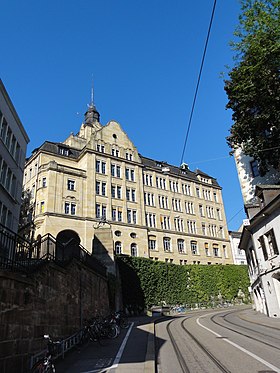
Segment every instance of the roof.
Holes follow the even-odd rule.
[[[220,187],[216,179],[199,170],[196,170],[196,172],[194,172],[188,169],[174,166],[169,164],[165,161],[160,161],[154,160],[150,158],[145,157],[140,154],[139,155],[143,164],[145,168],[146,167],[158,172],[162,172],[164,174],[168,174],[175,177],[179,177],[183,178],[197,182],[201,182],[201,180],[198,180],[197,175],[201,175],[211,179],[212,183],[212,186]],[[209,186],[210,186],[210,184],[204,183]]]

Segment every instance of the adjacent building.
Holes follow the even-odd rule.
[[[271,317],[280,317],[280,257],[279,253],[280,241],[280,185],[262,185],[256,186],[255,193],[255,203],[247,206],[247,213],[249,220],[249,224],[244,226],[239,247],[246,252],[251,286],[251,290],[256,310],[266,314]]]
[[[111,261],[114,254],[125,254],[144,257],[176,264],[228,264],[233,263],[225,215],[221,188],[216,179],[199,170],[191,172],[186,164],[176,167],[165,162],[151,159],[140,154],[127,135],[116,121],[111,121],[105,125],[101,125],[98,111],[93,102],[88,107],[84,122],[76,135],[72,134],[62,143],[47,141],[34,151],[26,163],[24,175],[24,188],[30,192],[34,209],[35,239],[49,233],[62,243],[73,242],[80,243],[88,250],[98,256],[105,253]]]
[[[0,223],[14,232],[17,232],[18,228],[22,191],[23,173],[26,154],[26,150],[29,139],[27,134],[20,120],[1,79],[0,80]],[[8,253],[3,253],[2,251],[1,255],[8,255]]]
[[[245,205],[253,200],[255,196],[255,189],[257,185],[269,185],[278,184],[280,180],[280,171],[271,167],[269,171],[265,175],[261,175],[259,170],[258,161],[252,157],[244,154],[241,148],[236,148],[234,151],[234,155],[238,176],[242,195],[243,199]]]
[[[232,254],[234,264],[239,265],[245,265],[247,264],[245,251],[241,249],[239,247],[241,235],[241,230],[239,231],[240,230],[236,231],[229,231],[229,235],[230,243]]]

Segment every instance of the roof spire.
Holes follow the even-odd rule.
[[[90,106],[93,106],[94,108],[94,92],[93,77],[93,73],[92,75],[92,80],[91,93],[91,97]]]
[[[100,118],[100,115],[96,109],[95,105],[94,104],[94,94],[93,77],[93,73],[92,75],[91,94],[90,104],[88,104],[88,109],[85,114],[85,125],[92,126],[94,122],[99,122]]]

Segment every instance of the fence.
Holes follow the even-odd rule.
[[[37,240],[32,241],[24,238],[0,224],[0,268],[27,273],[33,270],[46,261],[52,261],[62,265],[74,258],[80,261],[92,269],[99,274],[106,277],[107,273],[106,267],[96,258],[81,245],[73,239],[66,243],[62,243],[50,234],[46,234]]]

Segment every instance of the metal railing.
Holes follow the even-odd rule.
[[[65,264],[74,258],[83,263],[99,274],[106,277],[107,275],[107,270],[105,266],[79,243],[73,239],[70,239],[66,244],[59,241],[49,233],[36,240],[31,241],[20,236],[4,226],[0,223],[0,268],[4,269],[8,269],[12,271],[28,272],[34,269],[46,261],[53,261],[61,265]]]
[[[65,339],[61,340],[61,344],[58,346],[60,347],[52,358],[54,360],[60,357],[62,357],[62,359],[64,359],[65,353],[70,350],[79,343],[79,342],[81,338],[81,331],[78,332],[70,336]],[[30,370],[36,362],[44,358],[45,357],[48,350],[46,349],[45,349],[31,356],[30,363]]]

